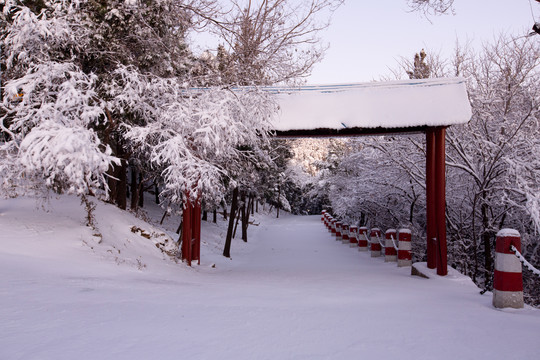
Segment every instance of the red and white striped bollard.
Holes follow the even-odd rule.
[[[358,230],[358,250],[361,251],[367,251],[368,249],[368,231],[367,227],[360,227]]]
[[[521,262],[511,249],[511,244],[515,247],[517,251],[521,252],[521,241],[519,232],[512,229],[502,229],[497,233],[495,253],[495,265],[493,285],[493,306],[497,308],[524,308],[523,292],[522,267]]]
[[[358,230],[357,226],[350,226],[349,229],[349,235],[350,247],[354,248],[358,246],[358,240],[357,238],[358,234]]]
[[[408,229],[399,229],[398,234],[398,254],[397,259],[398,257],[397,263],[398,267],[412,266],[412,257],[411,253],[412,247],[411,241],[412,237],[411,231]]]
[[[370,232],[370,243],[371,257],[380,257],[381,253],[382,247],[379,241],[381,237],[381,230],[378,228],[372,228]]]
[[[342,227],[342,243],[344,244],[348,244],[350,243],[349,236],[349,225],[347,224],[343,224]]]
[[[341,221],[337,221],[336,224],[336,239],[337,241],[341,241],[342,237],[342,227],[343,223]]]
[[[394,246],[395,241],[397,237],[397,231],[394,229],[388,229],[385,233],[385,262],[397,262],[397,251]]]

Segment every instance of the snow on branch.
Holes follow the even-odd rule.
[[[106,185],[104,174],[111,164],[119,162],[111,154],[110,148],[102,144],[93,129],[103,124],[105,120],[104,112],[96,99],[95,84],[95,77],[84,73],[72,63],[47,62],[30,67],[24,76],[7,82],[3,106],[8,112],[3,120],[4,124],[9,123],[8,130],[12,138],[2,145],[1,149],[13,153],[14,149],[18,149],[16,163],[26,172],[44,177],[49,187],[79,194],[98,190]],[[18,94],[18,101],[11,100]],[[9,122],[4,121],[9,116]]]
[[[253,88],[234,91],[230,89],[217,87],[200,89],[194,89],[170,79],[149,78],[136,73],[135,69],[119,69],[124,89],[131,89],[116,97],[114,107],[134,106],[140,113],[149,113],[144,106],[154,109],[151,116],[147,116],[144,125],[125,126],[125,137],[137,151],[143,151],[156,168],[160,169],[165,183],[165,189],[161,195],[167,199],[169,203],[179,203],[186,191],[196,197],[198,192],[222,193],[224,185],[223,180],[228,174],[225,168],[230,168],[231,162],[237,162],[241,156],[239,148],[243,146],[255,147],[266,140],[271,128],[271,117],[277,110],[271,94]]]
[[[32,130],[22,141],[19,154],[21,163],[29,172],[44,176],[48,187],[55,188],[60,188],[70,193],[81,195],[97,189],[102,185],[106,186],[104,175],[112,163],[119,164],[119,160],[112,156],[110,148],[106,147],[104,151],[100,151],[101,143],[96,134],[92,129],[76,126],[66,126],[49,120],[43,122]]]

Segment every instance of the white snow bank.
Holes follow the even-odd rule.
[[[81,360],[108,359],[123,360],[146,359],[174,360],[181,359],[382,359],[538,359],[538,335],[540,331],[540,310],[529,308],[499,311],[492,307],[490,294],[479,295],[479,290],[469,279],[450,270],[450,276],[428,280],[410,276],[410,268],[401,268],[335,241],[321,222],[319,215],[299,217],[280,213],[280,218],[255,217],[259,226],[250,227],[249,243],[233,240],[232,260],[220,256],[227,222],[219,215],[217,225],[203,221],[202,265],[191,268],[165,260],[153,241],[129,230],[134,224],[150,234],[157,230],[127,213],[105,204],[98,204],[96,218],[103,237],[101,244],[91,244],[91,233],[81,224],[84,214],[74,197],[51,201],[45,212],[23,198],[0,201],[0,340],[0,359]],[[121,259],[139,259],[146,267],[115,261],[116,255]],[[172,216],[166,219],[174,229],[179,219]]]
[[[272,91],[277,91],[280,108],[280,113],[274,121],[275,130],[281,131],[296,130],[312,130],[322,128],[338,130],[346,128],[393,128],[427,126],[442,126],[468,123],[472,115],[464,78],[440,78],[438,79],[429,79],[319,86],[305,86],[297,88],[268,88]]]

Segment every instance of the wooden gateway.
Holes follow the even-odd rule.
[[[451,125],[466,124],[472,115],[464,78],[438,78],[400,81],[334,85],[291,87],[271,87],[267,89],[275,93],[279,101],[280,111],[274,122],[277,137],[349,137],[356,136],[425,133],[426,139],[427,260],[429,268],[436,268],[439,275],[447,275],[447,257],[445,203],[445,131]]]

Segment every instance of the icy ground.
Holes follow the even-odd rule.
[[[191,268],[169,261],[155,244],[165,243],[166,234],[109,205],[99,204],[96,213],[98,227],[102,235],[101,244],[83,224],[84,213],[76,199],[66,197],[37,208],[33,199],[0,200],[0,360],[185,359],[540,359],[540,310],[530,308],[500,311],[491,307],[491,294],[481,295],[470,280],[453,272],[446,278],[425,279],[408,275],[410,270],[372,258],[333,240],[317,216],[303,217],[285,216],[278,219],[260,214],[256,219],[261,225],[250,227],[250,243],[233,240],[231,261],[221,256],[225,224],[221,217],[217,225],[203,222],[202,265]],[[131,231],[133,225],[142,230]]]

